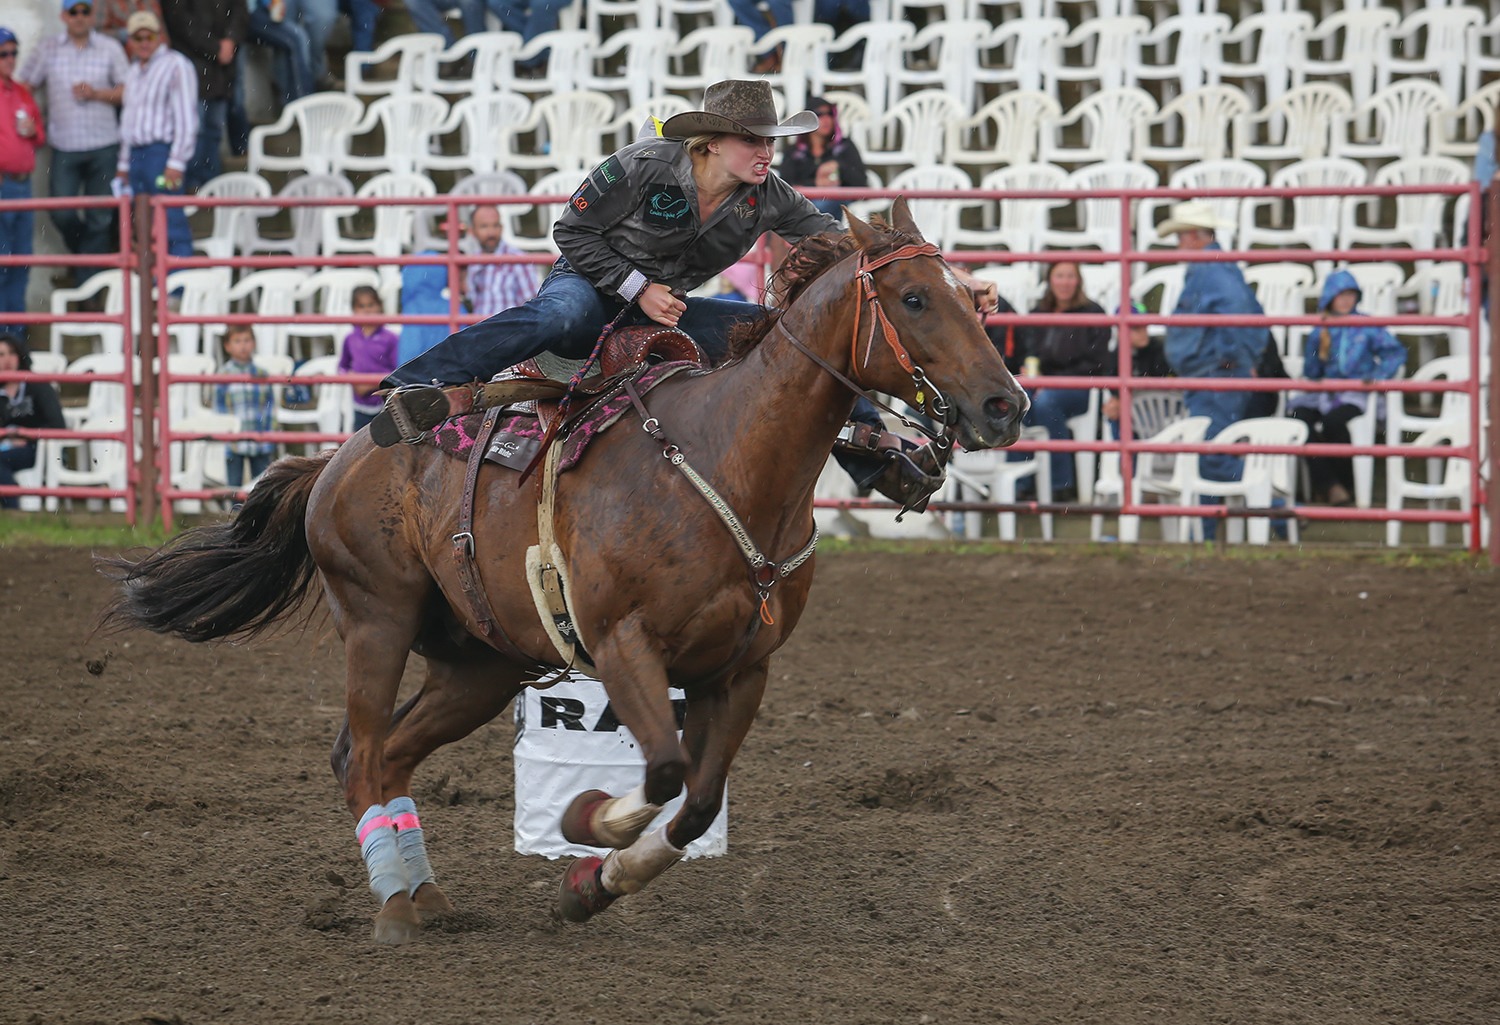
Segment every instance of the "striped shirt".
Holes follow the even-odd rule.
[[[195,150],[199,118],[197,73],[188,58],[162,43],[146,63],[131,63],[126,76],[121,125],[121,146],[117,165],[119,170],[128,171],[131,148],[162,142],[171,143],[167,166],[178,171],[184,170]]]
[[[504,310],[522,305],[536,295],[539,285],[536,265],[522,263],[471,264],[467,266],[467,293],[473,313],[488,317]],[[501,239],[494,253],[498,255],[517,255],[525,252]],[[465,246],[465,250],[479,256],[483,251],[466,239],[472,248]]]
[[[274,393],[272,385],[246,382],[221,384],[214,386],[214,407],[216,412],[233,414],[239,418],[239,430],[243,432],[269,432],[274,430]],[[268,441],[239,440],[226,443],[229,452],[242,455],[260,455],[274,453],[276,445]],[[268,371],[254,364],[244,364],[229,360],[220,367],[220,373],[268,377]]]
[[[47,93],[49,141],[56,150],[71,152],[91,151],[118,144],[120,137],[117,108],[112,104],[101,100],[82,101],[76,98],[72,89],[76,84],[85,83],[100,91],[111,90],[125,82],[128,64],[123,47],[114,39],[98,32],[91,32],[84,46],[75,45],[66,32],[43,40],[30,55],[17,77],[34,88],[45,88]]]

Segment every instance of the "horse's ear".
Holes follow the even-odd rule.
[[[896,197],[891,209],[892,226],[901,233],[918,239],[922,238],[921,232],[911,214],[905,196]]]
[[[881,239],[880,234],[866,222],[862,220],[845,206],[844,211],[850,233],[856,241],[861,249],[868,249],[878,244]]]

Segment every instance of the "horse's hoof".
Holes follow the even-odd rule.
[[[610,794],[600,790],[588,790],[577,795],[568,806],[561,819],[561,832],[565,839],[574,844],[593,847],[606,847],[611,846],[599,840],[593,832],[591,821],[594,810],[600,805],[612,799]]]
[[[436,883],[424,883],[416,892],[412,899],[420,918],[423,922],[453,913],[455,909],[453,905]]]
[[[599,878],[599,870],[603,863],[599,857],[587,856],[574,860],[565,873],[560,886],[558,902],[558,912],[563,919],[572,922],[584,922],[613,903],[618,896],[607,892]]]
[[[376,942],[389,945],[400,945],[414,941],[421,933],[421,922],[416,906],[406,894],[400,893],[390,898],[375,919],[373,937]]]

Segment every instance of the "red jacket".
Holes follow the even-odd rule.
[[[15,175],[29,174],[34,170],[36,151],[45,141],[45,130],[38,106],[28,87],[19,81],[0,79],[0,173]],[[27,111],[35,127],[35,134],[27,139],[19,135],[16,122],[18,109]]]

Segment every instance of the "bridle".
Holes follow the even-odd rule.
[[[910,355],[883,309],[874,282],[874,272],[894,262],[921,257],[941,257],[936,245],[925,243],[905,245],[873,259],[861,251],[855,275],[860,287],[856,293],[850,353],[853,380],[807,346],[786,326],[784,318],[777,323],[795,348],[849,389],[897,418],[906,426],[921,433],[946,452],[953,445],[955,412],[952,405]],[[880,399],[859,381],[859,366],[868,364],[874,348],[877,330],[899,365],[913,380],[917,408],[942,426],[936,433],[924,423],[909,418]],[[865,337],[864,360],[859,359],[860,322],[867,309],[869,314],[869,327]]]

